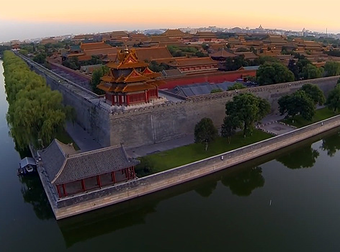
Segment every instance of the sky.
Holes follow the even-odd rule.
[[[18,0],[14,1],[2,1],[0,8],[0,43],[16,39],[20,40],[71,34],[77,34],[124,30],[129,31],[141,29],[157,29],[190,27],[195,28],[213,26],[228,28],[238,27],[245,28],[258,28],[261,24],[263,28],[274,28],[288,30],[300,31],[304,28],[313,31],[335,33],[340,33],[340,22],[338,16],[340,5],[340,0],[329,0],[324,2],[307,0],[286,0],[282,1],[264,0],[244,0],[240,1],[222,0],[207,1],[197,0],[173,0],[169,1],[151,0],[133,0],[125,1],[103,0],[98,1],[78,0],[59,0],[55,1],[37,0]]]

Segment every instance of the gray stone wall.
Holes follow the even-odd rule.
[[[339,77],[332,77],[294,82],[257,87],[235,91],[231,91],[211,94],[194,97],[182,102],[171,104],[166,104],[132,110],[110,114],[110,140],[110,145],[118,145],[122,142],[128,147],[133,147],[161,142],[188,134],[193,134],[196,123],[204,117],[208,117],[212,119],[216,127],[219,129],[225,116],[225,103],[231,100],[234,95],[243,92],[250,92],[269,101],[271,105],[272,113],[276,113],[278,109],[277,101],[281,96],[292,93],[299,89],[304,84],[310,83],[318,85],[326,95],[334,88]]]
[[[323,91],[327,95],[335,86],[339,76],[264,86],[245,89],[205,95],[189,98],[187,100],[176,103],[169,103],[142,108],[128,109],[124,111],[112,113],[108,104],[105,104],[103,100],[95,94],[75,85],[69,83],[63,79],[60,79],[52,73],[24,57],[23,57],[31,66],[36,72],[45,77],[48,84],[53,89],[59,90],[63,95],[65,104],[69,105],[75,108],[77,115],[77,123],[87,131],[102,147],[111,145],[118,146],[122,143],[127,147],[136,147],[166,141],[172,139],[178,138],[184,135],[193,134],[195,125],[204,117],[208,117],[212,119],[216,127],[219,129],[225,116],[225,103],[231,100],[234,95],[243,92],[250,92],[269,101],[272,109],[272,113],[276,113],[278,109],[277,101],[282,95],[290,94],[298,89],[304,84],[309,83],[318,85]]]

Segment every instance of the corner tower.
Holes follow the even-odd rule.
[[[107,64],[109,68],[109,73],[101,78],[101,82],[97,87],[105,92],[106,100],[110,102],[111,105],[125,106],[145,103],[149,103],[153,100],[158,99],[158,88],[163,82],[160,78],[161,74],[153,72],[148,68],[148,64],[138,60],[135,50],[129,50],[127,49],[119,51],[114,61]]]

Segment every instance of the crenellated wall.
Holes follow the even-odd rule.
[[[111,145],[117,145],[124,141],[125,146],[132,147],[160,142],[176,138],[188,134],[193,134],[195,125],[204,117],[208,117],[212,119],[216,127],[220,128],[225,116],[225,103],[231,100],[233,96],[242,92],[250,92],[269,101],[272,108],[272,113],[277,112],[278,106],[277,101],[281,96],[292,93],[300,88],[304,84],[309,83],[318,85],[326,95],[334,88],[339,77],[329,77],[325,78],[278,84],[224,92],[193,97],[181,102],[164,104],[143,108],[131,109],[114,113],[110,115],[111,139]]]
[[[64,103],[75,108],[77,115],[77,123],[87,131],[97,142],[103,146],[115,145],[117,146],[123,143],[127,147],[134,147],[161,142],[177,138],[189,134],[193,134],[195,125],[204,117],[208,117],[212,119],[216,127],[220,128],[225,116],[225,103],[231,100],[234,95],[243,92],[250,92],[269,101],[272,108],[272,113],[277,112],[278,106],[277,101],[282,95],[290,94],[298,89],[304,84],[310,83],[318,85],[322,89],[326,96],[335,86],[339,76],[300,81],[280,84],[249,88],[236,91],[230,91],[199,96],[189,98],[185,101],[174,103],[168,102],[157,105],[145,107],[129,107],[116,112],[100,97],[89,91],[79,86],[72,84],[63,78],[54,74],[46,69],[24,57],[23,58],[36,72],[45,77],[48,84],[53,89],[59,90],[63,95]]]

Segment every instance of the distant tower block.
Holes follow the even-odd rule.
[[[160,79],[161,73],[156,73],[150,70],[147,63],[139,61],[134,50],[128,50],[127,48],[118,52],[116,59],[106,65],[109,67],[109,73],[101,78],[101,83],[96,87],[106,92],[105,93],[106,100],[112,105],[125,106],[145,103],[149,103],[153,100],[158,99],[158,87],[165,82]]]

